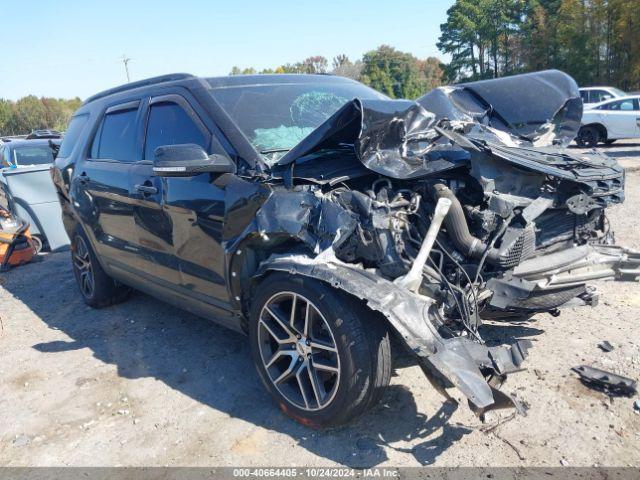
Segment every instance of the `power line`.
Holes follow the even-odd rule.
[[[128,67],[128,63],[132,59],[128,58],[124,53],[121,58],[122,61],[124,65],[126,74],[127,82],[130,82],[130,76]]]

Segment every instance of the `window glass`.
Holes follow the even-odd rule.
[[[323,83],[304,82],[299,84],[291,83],[255,85],[243,85],[228,87],[215,88],[210,91],[214,97],[268,164],[273,165],[288,151],[353,98],[377,100],[386,99],[384,95],[362,84],[349,82]]]
[[[80,136],[88,119],[88,113],[83,115],[79,115],[72,117],[68,125],[59,151],[58,156],[64,158],[69,156]]]
[[[97,134],[92,147],[92,158],[111,159],[123,161],[132,161],[134,148],[137,109],[132,109],[105,114],[102,125]],[[98,146],[95,148],[96,141]]]
[[[609,92],[602,90],[592,90],[591,93],[591,103],[596,103],[604,101],[612,98],[614,96],[609,93]]]
[[[208,146],[208,139],[189,116],[182,107],[174,103],[169,102],[152,105],[150,109],[146,137],[144,159],[154,159],[154,153],[156,148],[164,145],[189,144],[198,144],[206,150]]]
[[[588,94],[590,92],[586,91],[580,91],[580,93],[583,103],[589,103]]]
[[[53,152],[49,146],[25,146],[16,148],[13,151],[13,162],[16,166],[43,165],[53,163],[54,159],[53,156]]]
[[[620,111],[634,111],[634,104],[633,99],[625,99],[627,100],[622,100],[611,103],[607,105],[607,110]]]

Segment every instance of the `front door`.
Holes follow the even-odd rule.
[[[155,149],[160,146],[182,144],[198,144],[211,153],[212,135],[196,111],[197,106],[192,104],[183,95],[169,94],[153,98],[149,102],[143,160],[146,166],[141,165],[134,167],[133,181],[143,189],[140,195],[144,197],[145,184],[152,187],[145,199],[145,208],[135,215],[140,246],[146,250],[151,261],[148,267],[162,282],[168,278],[180,285],[181,290],[207,303],[216,303],[220,299],[226,300],[227,294],[225,281],[222,275],[224,256],[220,243],[224,212],[223,191],[211,183],[211,175],[206,173],[184,178],[161,178],[152,176],[152,165]]]

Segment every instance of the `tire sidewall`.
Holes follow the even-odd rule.
[[[252,358],[261,379],[266,388],[277,400],[279,406],[282,411],[302,424],[314,428],[325,428],[340,423],[342,418],[348,415],[351,407],[360,403],[359,395],[363,397],[367,390],[367,383],[372,381],[369,348],[364,332],[353,332],[354,320],[359,323],[354,311],[350,309],[351,303],[343,300],[341,295],[322,282],[301,276],[292,276],[278,272],[268,276],[257,290],[251,306],[249,318],[249,333]],[[318,411],[307,411],[299,408],[284,398],[271,381],[262,363],[257,332],[258,319],[264,305],[273,295],[286,291],[292,291],[304,296],[316,306],[324,317],[332,331],[340,359],[340,377],[337,391],[330,404]]]
[[[597,146],[599,135],[598,131],[592,127],[584,127],[579,131],[578,138],[578,144],[581,146],[585,146],[591,148]],[[587,138],[587,133],[589,134]]]
[[[78,239],[82,239],[88,251],[92,272],[94,288],[91,296],[87,296],[80,286],[80,274],[75,265],[75,262],[72,257],[72,267],[80,293],[87,304],[91,305],[96,299],[96,294],[98,286],[96,282],[97,281],[96,274],[96,267],[97,259],[96,259],[91,246],[87,237],[79,226],[74,233],[71,245],[71,251],[73,256],[76,251]]]

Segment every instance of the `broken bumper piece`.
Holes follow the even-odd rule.
[[[604,245],[584,245],[573,248],[526,260],[500,278],[494,278],[488,281],[487,286],[494,293],[489,305],[496,309],[511,311],[548,311],[564,306],[572,305],[576,301],[582,304],[596,304],[597,296],[587,288],[586,282],[596,280],[609,280],[632,281],[640,277],[640,252],[623,247]]]
[[[506,379],[506,375],[520,370],[523,363],[532,344],[529,340],[521,340],[509,346],[488,347],[464,338],[455,338],[444,342],[442,349],[435,354],[421,359],[424,371],[436,385],[445,388],[456,386],[468,399],[470,408],[482,419],[487,411],[498,409],[514,407],[520,413],[524,413],[524,406],[514,398],[496,388]]]
[[[637,382],[629,378],[625,377],[609,372],[592,367],[583,365],[584,366],[573,367],[572,370],[579,375],[582,382],[587,386],[604,392],[611,395],[633,396],[637,390]]]
[[[412,293],[373,273],[353,265],[342,262],[326,251],[313,259],[303,255],[274,255],[262,263],[255,277],[263,276],[267,271],[282,271],[318,279],[367,303],[368,307],[384,316],[416,356],[429,380],[441,393],[450,398],[444,389],[456,386],[468,399],[471,408],[481,419],[488,410],[513,407],[523,414],[523,408],[516,400],[498,390],[508,374],[520,370],[531,344],[528,340],[521,340],[510,346],[489,347],[465,337],[445,339],[440,336],[430,315],[436,304],[432,299]]]

